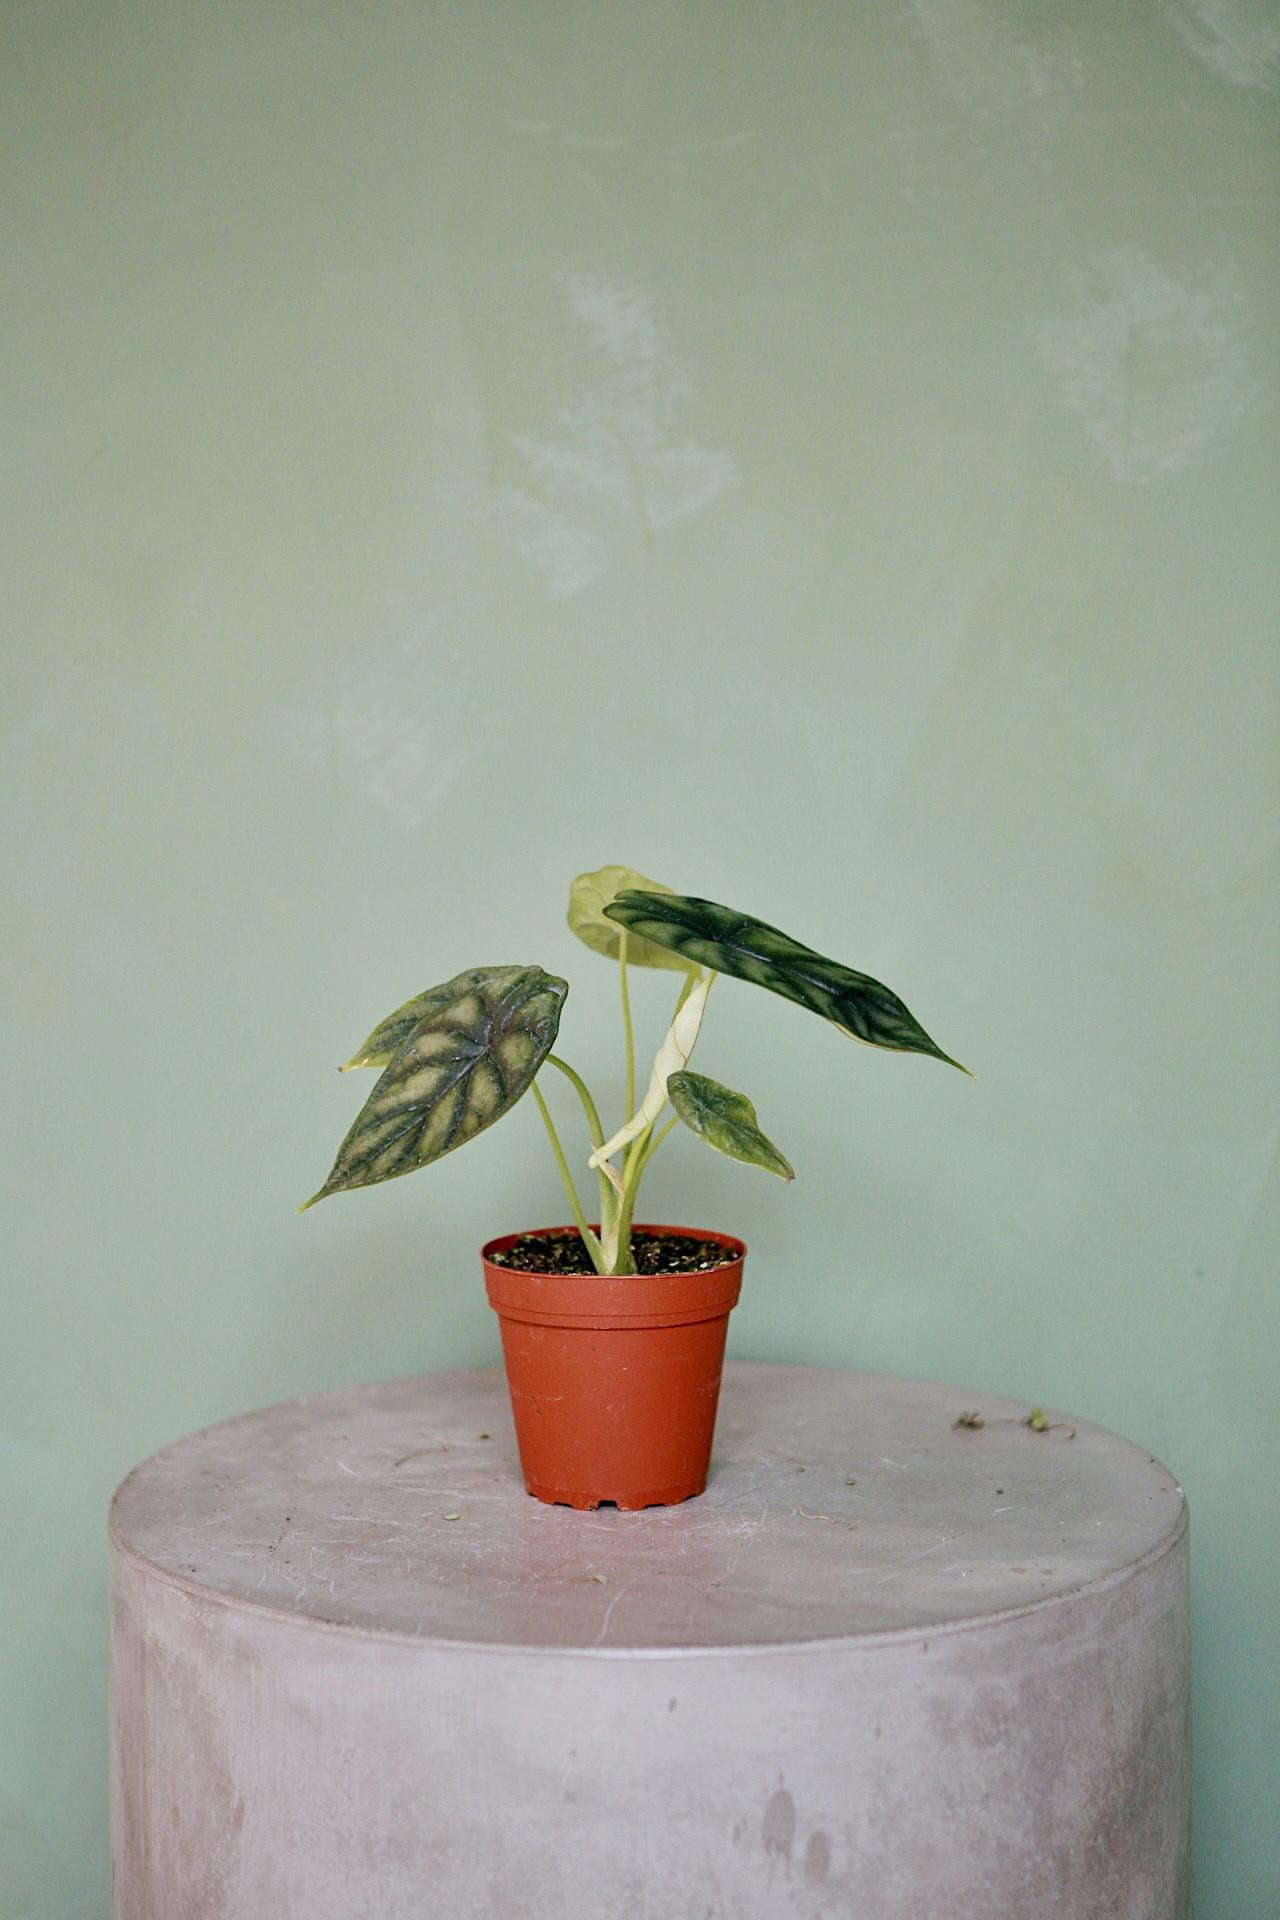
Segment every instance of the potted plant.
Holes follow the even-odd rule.
[[[791,999],[866,1044],[950,1061],[891,990],[746,914],[668,889],[625,867],[607,866],[572,881],[567,925],[586,945],[617,964],[625,1061],[625,1121],[608,1137],[583,1076],[553,1051],[568,990],[566,981],[535,966],[474,967],[418,995],[381,1022],[343,1069],[383,1069],[321,1189],[306,1203],[394,1178],[431,1164],[499,1120],[532,1088],[576,1224],[493,1239],[481,1250],[488,1296],[498,1315],[525,1485],[536,1498],[579,1508],[673,1504],[703,1491],[708,1467],[729,1314],[738,1297],[746,1248],[728,1234],[634,1222],[640,1184],[658,1148],[678,1124],[727,1156],[790,1181],[793,1168],[762,1131],[749,1098],[689,1068],[712,984],[723,973]],[[628,972],[638,965],[681,975],[675,1011],[638,1103]],[[598,1193],[597,1220],[589,1221],[538,1080],[547,1066],[568,1080],[582,1106]]]

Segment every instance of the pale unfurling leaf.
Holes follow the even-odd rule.
[[[685,1067],[696,1042],[713,976],[708,973],[701,976],[683,1001],[654,1060],[648,1088],[637,1111],[614,1136],[593,1152],[588,1163],[592,1168],[600,1168],[618,1151],[653,1124],[666,1102],[668,1078]]]
[[[667,1094],[677,1115],[691,1130],[723,1154],[744,1163],[757,1166],[790,1182],[794,1177],[793,1167],[758,1127],[755,1105],[746,1097],[701,1074],[685,1071],[672,1074],[667,1081]]]

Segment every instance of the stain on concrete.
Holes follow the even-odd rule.
[[[817,1828],[810,1836],[806,1845],[804,1859],[804,1877],[809,1886],[820,1886],[828,1880],[831,1863],[831,1846],[827,1833]]]
[[[795,1804],[792,1795],[784,1788],[780,1787],[771,1796],[766,1806],[762,1829],[762,1838],[766,1853],[772,1856],[783,1855],[789,1866],[795,1840],[797,1820]]]

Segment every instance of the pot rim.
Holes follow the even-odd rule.
[[[612,1283],[708,1277],[744,1261],[748,1250],[745,1242],[736,1236],[717,1229],[647,1222],[633,1222],[631,1231],[661,1237],[685,1236],[717,1244],[725,1250],[725,1259],[714,1268],[680,1272],[624,1275],[601,1275],[594,1272],[567,1275],[549,1271],[508,1268],[496,1269],[504,1273],[519,1273],[529,1279],[563,1279],[577,1281],[606,1281]],[[479,1251],[487,1270],[494,1252],[504,1251],[521,1239],[547,1237],[579,1231],[574,1223],[517,1230],[489,1239]],[[587,1223],[598,1235],[600,1223],[592,1221]]]
[[[680,1326],[727,1316],[739,1298],[747,1246],[736,1237],[706,1229],[642,1226],[640,1230],[664,1234],[693,1233],[724,1246],[725,1261],[709,1269],[627,1275],[539,1272],[494,1265],[488,1257],[525,1236],[521,1232],[497,1237],[481,1250],[487,1297],[500,1319],[551,1327],[617,1330]]]

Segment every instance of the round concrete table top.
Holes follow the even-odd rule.
[[[128,1476],[112,1504],[115,1545],[167,1579],[233,1603],[329,1628],[449,1644],[616,1654],[656,1649],[704,1652],[919,1634],[1045,1606],[1119,1579],[1169,1548],[1186,1524],[1182,1491],[1164,1467],[1136,1445],[1078,1421],[1040,1433],[1024,1425],[1027,1405],[934,1383],[806,1367],[731,1364],[726,1368],[711,1475],[706,1494],[675,1508],[585,1513],[544,1506],[523,1491],[504,1379],[498,1369],[424,1376],[308,1397],[222,1423],[164,1449]],[[981,1411],[980,1431],[952,1425],[964,1409]]]

